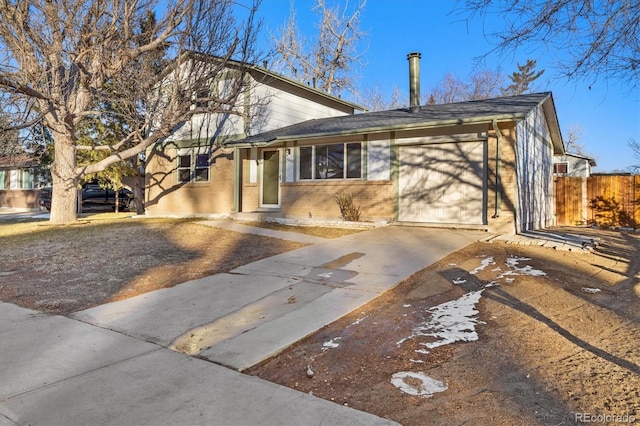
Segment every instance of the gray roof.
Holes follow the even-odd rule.
[[[227,145],[246,146],[267,145],[287,141],[332,136],[371,133],[407,129],[414,129],[461,124],[468,124],[495,120],[502,121],[522,120],[533,108],[553,97],[550,92],[539,93],[446,104],[420,106],[418,111],[413,112],[408,108],[372,112],[311,120],[238,140],[228,142]],[[554,109],[552,118],[557,122]]]

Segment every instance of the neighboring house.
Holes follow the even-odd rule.
[[[167,144],[155,148],[150,157],[155,163],[148,171],[150,213],[207,214],[239,215],[249,212],[294,219],[337,220],[341,214],[333,196],[340,191],[351,192],[364,220],[451,227],[464,227],[512,233],[554,225],[553,156],[565,153],[551,92],[448,104],[419,106],[419,84],[415,74],[410,75],[412,104],[409,108],[358,114],[351,114],[356,107],[261,70],[263,84],[280,84],[270,105],[272,118],[287,110],[303,112],[320,102],[327,104],[327,109],[304,121],[300,115],[290,120],[299,122],[282,128],[285,121],[267,122],[266,131],[243,138],[230,138],[218,145],[189,148],[178,144],[170,155]],[[299,105],[293,104],[294,97],[289,87],[298,89]],[[410,63],[420,56],[411,54]]]
[[[592,173],[592,167],[596,167],[596,161],[592,158],[576,154],[566,153],[563,155],[558,155],[553,157],[554,175],[558,176],[577,177],[588,178]]]
[[[246,110],[246,119],[241,116],[204,114],[195,116],[170,137],[146,150],[145,208],[148,215],[195,215],[228,214],[239,209],[239,192],[234,180],[240,173],[239,167],[243,164],[247,165],[248,183],[244,187],[244,197],[254,191],[257,197],[262,187],[258,185],[257,168],[265,158],[258,158],[257,150],[235,150],[222,144],[227,141],[313,119],[348,115],[364,108],[269,71],[262,67],[254,66],[248,69],[248,91],[239,108]]]
[[[38,195],[39,191],[38,177],[40,174],[40,167],[38,163],[34,161],[31,156],[24,154],[14,156],[0,157],[0,208],[9,208],[17,210],[30,210],[39,209]]]

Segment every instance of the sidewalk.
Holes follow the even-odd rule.
[[[231,271],[80,312],[69,318],[45,315],[6,304],[0,304],[0,357],[4,362],[0,373],[0,424],[230,424],[388,424],[392,422],[239,373],[243,370],[279,352],[291,344],[372,300],[414,273],[487,234],[475,232],[390,226],[362,232],[332,240],[321,240],[312,245],[246,265]]]

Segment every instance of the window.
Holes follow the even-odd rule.
[[[209,154],[203,153],[198,149],[179,150],[177,161],[178,160],[177,170],[178,182],[183,183],[192,181],[199,182],[205,182],[209,181]]]
[[[0,189],[20,190],[23,189],[35,189],[35,169],[14,169],[6,171],[7,170],[0,171]],[[6,180],[8,176],[8,189]]]
[[[318,179],[334,179],[361,178],[362,174],[362,150],[361,143],[339,143],[341,144],[319,145],[299,148],[299,180]]]
[[[554,170],[553,172],[557,174],[567,174],[568,172],[568,163],[555,163],[554,166]]]

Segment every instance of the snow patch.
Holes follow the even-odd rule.
[[[534,269],[530,265],[526,265],[523,267],[519,267],[518,265],[520,261],[531,260],[531,258],[521,257],[509,257],[506,261],[507,265],[511,268],[515,270],[515,274],[535,276],[544,276],[548,275],[543,271]]]
[[[339,347],[339,343],[335,342],[342,339],[341,337],[337,337],[323,343],[322,351],[324,352],[325,351],[329,349],[334,349]]]
[[[360,318],[359,318],[347,327],[349,327],[355,325],[359,325],[361,323],[367,318],[371,315],[365,315],[364,317]]]
[[[495,264],[494,258],[492,257],[485,257],[481,262],[480,266],[477,267],[473,270],[469,272],[469,274],[474,275],[475,275],[489,266]]]
[[[447,384],[429,377],[425,374],[420,372],[399,372],[392,375],[391,383],[405,393],[410,395],[419,396],[426,398],[430,397],[435,393],[444,391],[448,388]],[[408,382],[406,379],[412,379]]]
[[[408,339],[413,339],[419,337],[427,337],[429,341],[419,344],[429,349],[432,349],[459,341],[473,341],[478,340],[478,335],[475,329],[475,324],[484,324],[476,318],[479,312],[474,308],[479,300],[483,290],[473,292],[467,293],[459,298],[436,306],[429,309],[426,312],[431,314],[430,318],[413,329],[412,335],[397,342],[398,346]],[[429,352],[423,348],[415,352],[427,354]]]
[[[453,284],[458,285],[463,284],[467,282],[468,281],[460,278],[453,280]]]

